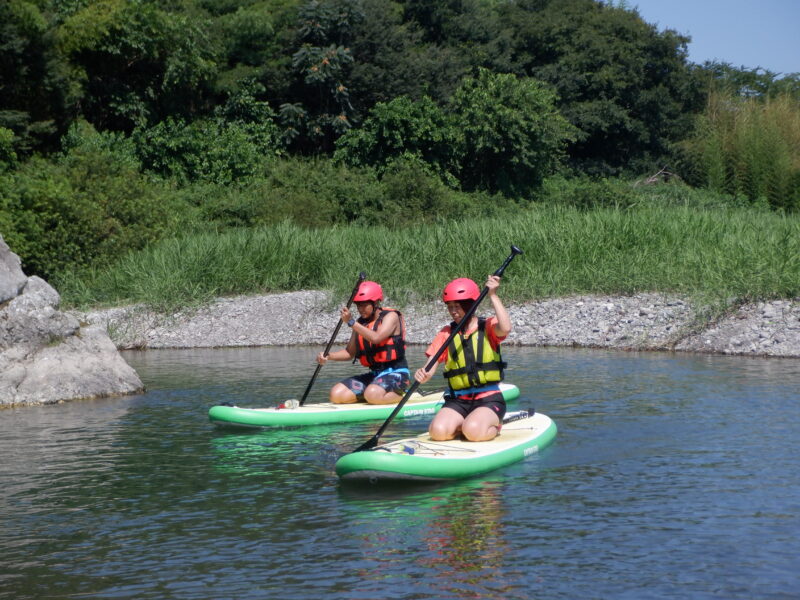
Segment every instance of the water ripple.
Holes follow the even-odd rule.
[[[508,348],[509,378],[524,391],[517,405],[542,411],[557,420],[559,435],[554,444],[529,459],[483,477],[454,483],[391,487],[341,485],[332,471],[337,458],[370,438],[379,422],[231,434],[211,427],[205,414],[212,404],[233,399],[242,405],[267,406],[300,394],[309,380],[314,349],[248,349],[125,353],[150,390],[139,396],[6,410],[0,413],[0,553],[3,557],[0,598],[22,600],[38,598],[203,599],[213,598],[382,599],[673,598],[790,598],[796,591],[800,549],[800,473],[795,448],[800,422],[800,362],[783,360],[572,350]],[[323,369],[312,396],[321,400],[327,387],[353,370],[351,365]],[[395,421],[384,436],[412,435],[427,426],[425,418]]]

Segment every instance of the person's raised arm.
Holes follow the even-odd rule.
[[[512,326],[508,312],[497,294],[497,291],[500,285],[500,277],[492,275],[487,279],[486,286],[488,289],[488,295],[492,304],[497,320],[494,330],[495,335],[499,338],[504,338],[510,333]]]

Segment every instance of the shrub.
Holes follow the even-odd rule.
[[[13,146],[14,134],[11,130],[1,127],[0,128],[0,174],[17,163],[17,157]]]
[[[639,197],[630,184],[623,180],[602,178],[594,179],[587,177],[577,177],[568,179],[561,177],[552,177],[545,181],[542,191],[535,197],[538,201],[550,204],[557,204],[576,207],[583,210],[604,207],[626,208],[634,205]]]
[[[339,138],[334,158],[352,166],[372,166],[381,176],[393,161],[414,155],[426,163],[453,187],[457,185],[458,164],[460,160],[458,149],[462,146],[459,131],[451,117],[427,96],[415,101],[403,96],[386,103],[379,102],[372,109],[361,127],[352,129]]]
[[[20,256],[27,274],[52,279],[64,271],[105,264],[132,249],[138,249],[174,230],[184,211],[173,200],[168,188],[147,178],[110,152],[92,148],[78,147],[71,150],[55,164],[36,157],[0,179],[0,196],[3,200],[4,227],[8,227],[7,242]]]
[[[136,151],[145,169],[156,173],[166,178],[174,178],[181,186],[196,182],[226,184],[255,176],[263,171],[265,163],[278,154],[277,129],[271,121],[260,123],[230,122],[211,119],[198,120],[188,124],[183,121],[170,118],[154,126],[146,129],[137,129],[133,135]]]

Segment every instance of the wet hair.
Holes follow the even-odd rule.
[[[475,301],[473,300],[460,300],[458,302],[461,307],[461,308],[465,314],[470,310],[475,303]]]

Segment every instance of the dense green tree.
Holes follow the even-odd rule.
[[[339,139],[334,157],[352,166],[373,166],[381,175],[389,163],[403,156],[416,156],[432,167],[445,181],[457,182],[460,159],[459,152],[463,145],[459,130],[446,112],[426,96],[416,102],[406,97],[399,97],[387,103],[378,103],[371,111],[361,127],[351,130]]]
[[[334,157],[354,166],[374,166],[382,174],[387,165],[400,158],[415,157],[425,162],[444,180],[453,185],[460,183],[468,190],[484,190],[491,193],[502,192],[511,196],[526,195],[539,186],[544,177],[554,172],[562,161],[566,144],[575,132],[558,112],[553,92],[538,81],[509,74],[496,74],[481,68],[476,77],[466,78],[455,92],[447,108],[439,108],[429,97],[416,101],[403,97],[374,106],[362,127],[350,131],[339,140]]]
[[[743,67],[734,67],[731,63],[712,61],[706,61],[699,69],[699,75],[706,78],[707,82],[706,86],[710,89],[745,97],[772,97],[783,94],[791,95],[800,99],[800,73],[792,73],[781,76],[777,73],[761,68],[752,69]]]
[[[484,190],[490,192],[502,192],[509,196],[526,196],[539,187],[544,177],[556,171],[565,153],[566,144],[574,134],[574,129],[557,110],[553,91],[533,78],[518,78],[511,74],[497,74],[481,68],[476,77],[467,78],[453,96],[451,105],[455,123],[463,136],[464,150],[460,172],[462,185],[468,190]]]
[[[604,174],[649,168],[670,154],[672,143],[682,138],[691,130],[694,114],[702,109],[702,97],[699,86],[687,62],[686,38],[671,30],[659,32],[634,11],[593,0],[522,0],[498,5],[500,23],[510,31],[514,41],[511,51],[514,70],[550,83],[558,93],[558,106],[571,123],[578,128],[579,136],[568,150],[573,166],[587,173]]]
[[[133,143],[145,169],[176,180],[180,185],[198,181],[210,183],[227,184],[258,175],[269,161],[281,153],[280,132],[275,122],[275,115],[267,103],[256,99],[254,95],[262,91],[260,84],[249,82],[229,97],[226,103],[217,108],[213,117],[190,122],[169,118],[151,127],[137,128],[132,135]]]
[[[364,115],[378,102],[388,102],[399,96],[408,96],[416,101],[426,95],[441,104],[449,98],[461,79],[470,72],[470,63],[467,55],[456,48],[424,40],[424,32],[417,22],[408,19],[404,12],[402,3],[389,0],[372,0],[364,4],[364,18],[355,26],[355,35],[350,46],[354,60],[351,69],[351,101],[357,116]]]
[[[429,2],[425,0],[403,0],[405,18],[418,24],[423,33],[423,39],[434,44],[457,47],[460,53],[473,56],[468,60],[481,60],[485,58],[484,53],[501,30],[497,21],[497,8],[500,2],[481,0],[446,0],[438,2]]]
[[[332,152],[336,138],[348,130],[352,125],[353,108],[350,99],[348,79],[353,59],[348,43],[352,40],[354,27],[363,17],[360,0],[311,0],[300,7],[297,34],[297,45],[292,55],[292,66],[297,79],[290,90],[291,100],[280,105],[279,116],[284,126],[284,140],[292,148],[303,153]]]
[[[11,130],[1,127],[0,128],[0,173],[16,165],[18,158],[14,148],[14,134]]]
[[[130,131],[135,127],[157,122],[168,116],[194,116],[207,110],[204,101],[208,86],[217,71],[213,50],[205,33],[203,20],[163,9],[158,1],[95,0],[66,17],[54,32],[60,52],[70,60],[74,78],[81,82],[80,112],[99,129]]]
[[[297,0],[200,0],[198,6],[208,12],[206,30],[214,48],[218,69],[213,84],[215,91],[224,94],[236,93],[240,86],[254,80],[259,81],[275,100],[285,94],[291,62],[287,41],[295,36],[290,30],[297,21]]]
[[[20,0],[3,0],[0,5],[0,127],[11,129],[15,133],[14,146],[23,157],[35,150],[52,151],[68,125],[68,106],[73,88],[68,77],[67,66],[53,45],[49,32],[53,15],[44,10],[48,3]]]

